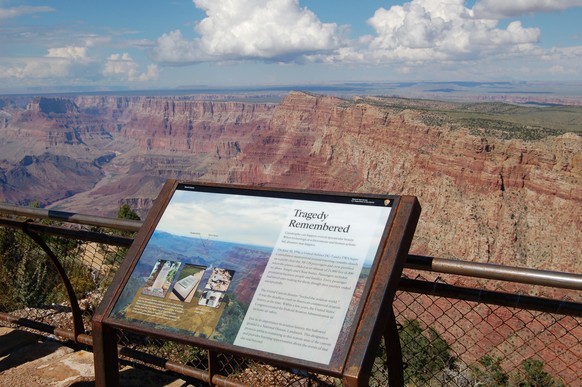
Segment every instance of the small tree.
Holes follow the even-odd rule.
[[[141,220],[138,214],[127,204],[123,204],[119,209],[117,214],[117,218],[120,219],[137,220]],[[133,232],[126,231],[122,231],[119,233],[121,236],[125,236],[128,237],[133,236]],[[126,250],[126,249],[122,253],[124,257]]]
[[[138,214],[127,204],[123,204],[119,209],[117,214],[117,218],[121,219],[140,220],[141,220]]]

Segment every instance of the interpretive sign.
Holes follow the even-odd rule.
[[[288,363],[298,362],[320,369],[340,370],[346,360],[379,259],[383,255],[394,207],[400,198],[394,196],[338,194],[260,189],[256,188],[172,182],[165,187],[167,198],[151,212],[128,257],[125,274],[120,274],[103,321],[115,328],[129,329],[240,354],[267,358],[274,356]]]

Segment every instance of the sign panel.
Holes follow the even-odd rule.
[[[147,241],[109,316],[109,321],[188,337],[216,342],[246,351],[259,351],[323,365],[340,364],[346,356],[360,312],[361,300],[365,299],[368,282],[380,252],[394,203],[395,197],[334,195],[256,190],[192,184],[178,184]]]

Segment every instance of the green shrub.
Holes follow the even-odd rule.
[[[480,366],[475,366],[472,369],[475,382],[474,384],[480,386],[508,386],[509,380],[509,376],[503,369],[500,364],[502,360],[499,356],[494,358],[489,355],[486,355],[479,360]],[[480,368],[481,365],[484,369]]]
[[[521,378],[522,380],[518,385],[521,387],[546,387],[563,386],[563,383],[560,381],[556,381],[551,375],[544,371],[544,363],[540,360],[531,358],[525,360],[521,363],[524,372]]]
[[[430,327],[423,329],[417,320],[409,320],[404,323],[399,335],[401,344],[403,361],[407,366],[404,371],[404,376],[406,384],[421,385],[425,385],[432,381],[438,380],[443,381],[442,371],[456,368],[456,359],[451,355],[450,346],[440,335],[434,328]]]

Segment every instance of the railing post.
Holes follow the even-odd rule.
[[[213,379],[216,374],[217,374],[219,362],[218,361],[218,356],[216,352],[209,350],[207,356],[208,360],[208,374],[209,384],[215,386],[213,385],[217,385]]]
[[[41,247],[55,266],[65,286],[69,300],[73,319],[73,331],[76,343],[79,335],[85,333],[84,324],[82,318],[82,316],[74,290],[66,273],[63,267],[60,263],[57,256],[52,251],[50,248],[39,235],[29,230],[27,226],[31,220],[28,220],[22,224],[22,231]]]
[[[394,313],[393,308],[390,308],[387,322],[384,334],[384,340],[387,362],[389,386],[404,386],[404,367],[398,329]]]

